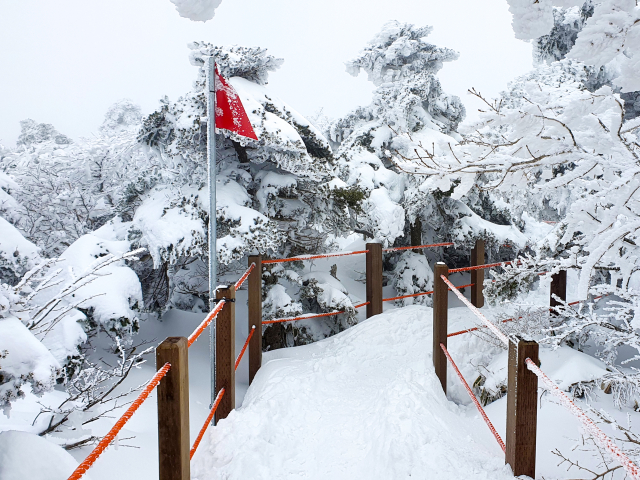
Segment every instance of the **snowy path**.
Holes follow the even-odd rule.
[[[380,315],[325,341],[302,347],[281,350],[265,355],[265,363],[246,395],[243,406],[207,434],[193,462],[192,477],[200,480],[224,478],[235,479],[311,478],[324,479],[388,479],[392,478],[485,479],[513,478],[500,449],[486,427],[471,408],[457,405],[445,397],[433,372],[431,360],[431,308],[408,307]],[[463,309],[450,309],[451,324],[459,324],[455,317],[469,314]]]

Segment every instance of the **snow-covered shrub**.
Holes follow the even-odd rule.
[[[0,407],[6,408],[11,402],[25,395],[22,389],[25,384],[29,384],[33,393],[40,394],[53,388],[61,372],[61,366],[51,353],[30,331],[20,320],[11,313],[18,300],[14,291],[5,284],[0,284]]]
[[[3,233],[0,236],[0,282],[14,286],[23,275],[40,261],[40,256],[39,249],[32,243],[27,240],[23,236],[11,223],[7,222],[4,218],[0,217],[0,229]]]
[[[306,312],[321,313],[326,313],[336,311],[344,311],[345,313],[338,315],[329,324],[326,320],[322,321],[332,330],[328,336],[332,335],[352,326],[356,323],[356,312],[352,302],[348,296],[348,292],[338,279],[330,274],[323,272],[312,272],[302,276],[302,287],[300,293],[300,298]]]
[[[395,266],[392,277],[394,286],[398,296],[409,295],[428,291],[432,289],[434,276],[433,272],[429,266],[426,256],[414,252],[408,251],[403,252]],[[421,296],[396,300],[396,304],[401,305],[422,304],[430,307],[432,303],[432,298],[429,294]]]
[[[272,285],[263,303],[263,318],[268,319],[294,317],[303,314],[319,314],[340,311],[345,313],[318,318],[287,323],[280,323],[267,326],[264,333],[265,342],[262,343],[269,349],[295,346],[307,344],[343,331],[357,323],[357,314],[347,290],[335,276],[337,268],[332,268],[330,272],[314,271],[300,275],[303,266],[297,262],[291,262],[286,268],[279,264],[267,269],[263,276],[266,284]],[[298,263],[295,267],[292,263]],[[287,290],[286,285],[291,286]]]
[[[34,411],[34,428],[42,436],[51,434],[61,438],[66,448],[75,448],[98,440],[85,425],[107,414],[113,407],[113,402],[136,390],[120,392],[115,389],[143,361],[142,357],[151,350],[141,350],[139,345],[133,345],[132,337],[138,328],[137,310],[141,308],[142,296],[139,279],[127,264],[143,251],[129,251],[130,245],[126,239],[127,225],[116,221],[78,239],[58,258],[46,260],[39,257],[33,259],[34,265],[14,286],[0,281],[0,407],[8,409],[12,403],[29,392],[38,396],[61,383],[66,394],[60,404],[42,403],[40,412]],[[90,355],[98,343],[103,344],[105,351],[100,361],[93,361]],[[97,342],[98,333],[102,333],[103,341]],[[13,237],[20,237],[16,230]],[[22,237],[22,244],[29,243]]]
[[[514,300],[531,291],[535,283],[539,277],[538,273],[547,272],[552,272],[557,273],[559,262],[551,258],[541,258],[533,257],[530,253],[526,253],[517,257],[512,264],[506,265],[499,269],[493,269],[489,270],[490,279],[485,279],[484,283],[483,294],[486,301],[489,305],[496,305],[502,302]]]
[[[268,320],[280,318],[290,318],[301,314],[303,310],[302,304],[294,300],[288,293],[284,285],[278,284],[274,284],[267,290],[267,294],[263,301],[263,319]],[[295,346],[295,335],[298,325],[278,323],[267,326],[264,330],[262,344],[264,350],[269,350],[286,347]]]
[[[23,395],[22,386],[28,382],[33,392],[37,394],[52,388],[59,379],[81,374],[82,369],[76,364],[84,358],[80,349],[89,336],[93,336],[100,330],[112,335],[114,339],[129,338],[138,327],[138,316],[133,309],[139,308],[142,301],[139,282],[134,272],[124,263],[128,259],[135,260],[137,252],[129,252],[129,242],[117,239],[118,224],[110,224],[91,234],[82,236],[57,259],[44,260],[38,256],[32,259],[33,265],[14,285],[0,282],[0,349],[2,356],[0,363],[0,402],[4,406]],[[9,224],[7,230],[24,245],[30,244]]]

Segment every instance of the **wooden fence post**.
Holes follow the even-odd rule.
[[[227,301],[221,311],[218,315],[216,323],[216,393],[224,388],[225,392],[215,414],[215,419],[216,423],[220,420],[226,418],[231,411],[235,408],[235,286],[220,286],[217,291],[217,300],[225,298]]]
[[[366,301],[369,302],[366,306],[366,317],[369,318],[383,312],[382,291],[383,279],[382,245],[379,243],[367,243],[366,248],[368,251],[366,255]]]
[[[169,337],[156,348],[156,367],[160,368],[168,362],[171,366],[165,377],[159,382],[157,396],[159,461],[159,480],[190,480],[190,443],[189,420],[189,389],[188,366],[188,345],[186,337]]]
[[[567,274],[567,270],[561,270],[556,274],[552,275],[552,280],[550,290],[550,298],[551,316],[558,316],[559,314],[552,308],[562,304],[553,298],[554,294],[566,302]]]
[[[249,383],[251,384],[258,370],[261,366],[262,356],[262,259],[261,255],[251,255],[248,260],[248,266],[255,262],[255,266],[248,279],[248,322],[249,334],[254,326],[255,331],[248,347],[249,363]]]
[[[511,466],[514,476],[525,475],[535,479],[537,416],[537,390],[538,380],[536,375],[527,368],[525,359],[529,358],[539,365],[538,344],[533,341],[519,340],[517,345],[511,340],[509,347],[508,382],[507,414],[506,431],[506,451],[505,462]]]
[[[483,286],[484,276],[484,270],[480,269],[471,271],[471,283],[473,284],[471,287],[471,302],[475,307],[480,308],[484,306]],[[485,262],[484,258],[485,252],[485,244],[483,239],[477,239],[474,247],[471,252],[471,266],[483,265]]]
[[[447,390],[447,359],[440,346],[441,342],[447,348],[448,312],[448,286],[441,280],[441,275],[448,277],[449,270],[446,264],[439,262],[435,264],[435,272],[433,302],[433,349],[432,353],[435,372],[439,379],[445,395]]]

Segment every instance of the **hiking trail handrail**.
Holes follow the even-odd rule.
[[[536,439],[537,433],[537,395],[539,379],[582,424],[598,445],[610,453],[620,464],[632,479],[640,480],[640,468],[603,432],[596,425],[540,368],[538,357],[538,346],[536,342],[508,336],[489,320],[473,305],[458,290],[447,278],[448,274],[462,269],[448,270],[445,264],[438,264],[435,272],[441,272],[438,277],[476,317],[480,319],[484,325],[444,335],[444,341],[439,346],[481,414],[485,422],[505,453],[505,462],[511,466],[514,476],[524,475],[535,478]],[[509,348],[509,367],[508,378],[506,444],[504,444],[453,360],[445,345],[446,338],[481,329],[488,328]],[[551,301],[557,296],[561,301],[551,305],[550,311],[557,314],[556,305],[572,306],[582,301],[566,302],[566,270],[552,276]],[[441,289],[435,288],[438,298],[434,298],[434,339],[437,332],[446,331],[447,317],[447,300]],[[433,356],[437,374],[446,393],[446,371],[436,360],[436,352],[434,347]],[[436,301],[445,306],[437,311]],[[503,323],[515,320],[515,317],[500,321]]]
[[[471,255],[471,266],[447,271],[451,273],[471,271],[473,282],[455,287],[446,276],[435,277],[434,290],[387,298],[382,297],[383,277],[383,253],[408,250],[452,246],[451,242],[414,246],[384,248],[378,243],[368,243],[365,250],[264,260],[258,255],[249,256],[249,266],[234,285],[218,287],[216,305],[188,337],[169,337],[156,348],[156,364],[162,366],[125,413],[98,445],[78,467],[68,480],[79,480],[114,439],[125,423],[148,397],[154,388],[158,388],[160,480],[189,480],[189,462],[197,450],[209,426],[214,422],[226,417],[235,406],[235,374],[244,356],[248,351],[250,383],[261,363],[262,326],[339,315],[347,312],[343,310],[315,314],[311,313],[289,318],[262,320],[262,265],[366,254],[366,301],[358,304],[354,308],[367,307],[366,318],[382,313],[382,303],[433,294],[435,313],[438,293],[451,291],[483,320],[484,325],[447,335],[445,330],[444,341],[437,345],[456,372],[502,449],[508,451],[509,440],[504,444],[457,367],[446,347],[446,338],[486,327],[504,341],[506,337],[476,309],[484,303],[482,292],[483,281],[482,270],[513,263],[507,262],[484,264],[484,242],[478,239]],[[216,397],[192,446],[189,445],[188,350],[208,327],[218,329],[216,353]],[[248,279],[249,333],[239,354],[234,356],[235,336],[235,295]],[[566,281],[554,290],[554,294],[564,301],[562,288],[566,288]],[[458,289],[472,287],[470,303]],[[443,290],[436,285],[440,280],[447,287]]]

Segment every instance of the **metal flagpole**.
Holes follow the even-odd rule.
[[[208,90],[207,105],[208,121],[207,138],[208,180],[209,192],[209,224],[208,228],[209,244],[209,312],[215,308],[215,293],[217,280],[216,219],[216,148],[215,125],[216,96],[215,85],[215,61],[213,56],[208,58],[207,79]],[[215,318],[210,325],[210,351],[211,397],[210,409],[214,405],[216,394],[216,323]],[[215,426],[215,418],[211,420]]]

